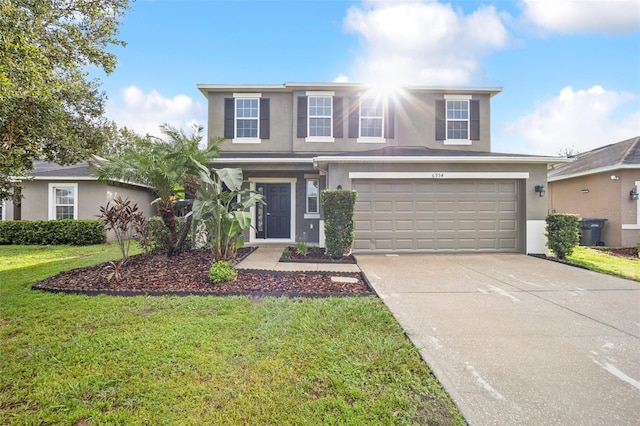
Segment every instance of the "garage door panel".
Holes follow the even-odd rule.
[[[397,232],[398,231],[410,231],[412,232],[415,228],[415,222],[412,220],[396,220],[395,223]]]
[[[375,220],[374,222],[373,231],[392,231],[393,229],[393,221],[389,220]]]
[[[416,231],[429,231],[434,229],[434,220],[427,220],[423,219],[421,220],[417,220],[416,223]]]
[[[434,211],[435,209],[435,202],[433,201],[425,201],[417,200],[415,201],[416,211],[417,213]]]
[[[414,203],[411,201],[397,201],[395,206],[396,212],[407,212],[413,214],[415,210]]]
[[[377,213],[383,213],[387,212],[389,213],[393,212],[393,202],[391,201],[377,201],[373,203],[374,207],[374,211]]]
[[[493,219],[479,219],[478,222],[478,230],[481,231],[496,231],[497,229],[497,224],[495,220]]]
[[[517,228],[518,188],[517,181],[441,181],[437,180],[407,181],[378,181],[356,180],[353,187],[358,193],[358,200],[356,204],[354,249],[361,251],[413,251],[457,251],[517,251]]]
[[[499,223],[499,230],[502,231],[516,231],[516,221],[514,220],[500,220]]]

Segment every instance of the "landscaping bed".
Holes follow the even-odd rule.
[[[247,270],[238,270],[238,276],[234,280],[224,283],[212,284],[208,277],[209,268],[213,260],[210,251],[191,251],[172,256],[142,254],[130,257],[121,272],[121,280],[107,278],[112,271],[110,262],[63,272],[34,284],[32,289],[71,293],[133,295],[141,294],[160,295],[170,294],[183,295],[233,295],[244,294],[267,295],[310,296],[337,295],[369,295],[373,293],[360,273],[292,272],[282,272]]]
[[[305,248],[306,251],[302,251],[292,245],[284,249],[283,254],[280,259],[280,262],[301,263],[317,263],[350,264],[357,264],[354,256],[350,254],[339,259],[332,259],[326,252],[325,248],[313,247]]]
[[[638,247],[613,248],[609,247],[591,247],[592,249],[606,253],[614,256],[632,259],[639,259],[639,251]]]

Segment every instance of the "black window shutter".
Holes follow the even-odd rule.
[[[436,140],[446,140],[446,100],[436,100],[435,112],[436,120]]]
[[[235,136],[234,122],[235,112],[235,105],[234,98],[224,98],[224,139],[233,139]]]
[[[348,120],[349,130],[349,138],[359,138],[359,97],[355,96],[351,96],[349,103],[349,116]]]
[[[385,113],[385,128],[384,126],[385,132],[384,137],[388,139],[394,138],[395,120],[395,105],[393,101],[389,99]]]
[[[298,96],[297,117],[297,138],[305,138],[307,135],[307,113],[308,115],[307,106],[307,96]]]
[[[333,97],[333,138],[344,138],[343,129],[344,126],[343,121],[343,97]]]
[[[270,139],[270,100],[267,98],[260,98],[260,132],[259,139]]]
[[[480,140],[480,125],[479,100],[470,100],[470,140]]]

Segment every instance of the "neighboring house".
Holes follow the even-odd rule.
[[[502,90],[498,88],[442,88],[408,87],[386,96],[365,85],[345,83],[307,84],[287,83],[282,85],[197,85],[208,101],[208,132],[210,137],[224,137],[221,155],[214,163],[214,167],[241,167],[252,188],[264,194],[268,205],[252,209],[255,227],[246,236],[248,242],[304,242],[323,245],[324,239],[319,194],[324,188],[357,190],[354,252],[546,252],[544,230],[548,202],[535,191],[536,186],[547,186],[547,163],[562,162],[561,158],[491,153],[490,100]]]
[[[640,189],[640,136],[628,140],[594,149],[577,155],[573,162],[556,166],[548,173],[549,187],[549,207],[557,212],[578,214],[584,218],[607,219],[602,230],[601,239],[607,246],[622,247],[631,247],[640,243],[640,201],[637,194]]]
[[[87,163],[83,162],[74,165],[64,166],[39,160],[35,165],[31,179],[22,180],[22,199],[20,204],[14,206],[10,201],[4,200],[2,210],[2,220],[42,220],[65,219],[96,219],[99,214],[99,208],[118,195],[128,198],[137,205],[147,218],[155,214],[155,210],[150,204],[156,197],[150,189],[144,186],[110,182],[99,181],[92,174]]]

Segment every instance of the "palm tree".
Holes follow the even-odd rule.
[[[148,136],[137,136],[138,140],[133,148],[126,148],[116,157],[109,159],[96,158],[94,171],[100,180],[114,179],[146,185],[153,189],[158,197],[154,202],[158,214],[169,231],[169,256],[181,251],[191,220],[190,214],[183,235],[177,236],[176,218],[174,208],[174,200],[182,195],[186,199],[191,200],[195,198],[195,184],[198,172],[197,163],[206,164],[219,154],[219,140],[212,140],[204,150],[199,145],[203,138],[203,127],[195,125],[189,135],[182,130],[163,123],[160,127],[165,139]],[[189,210],[192,203],[186,203]]]

